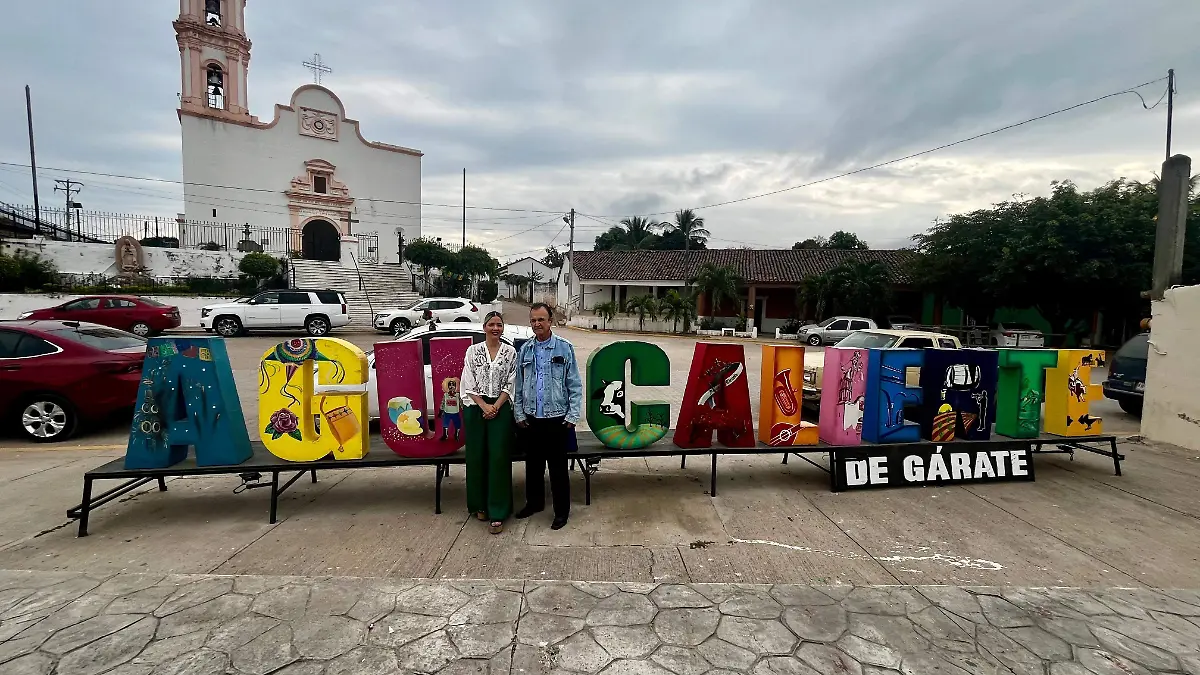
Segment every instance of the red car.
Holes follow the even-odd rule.
[[[25,438],[37,442],[63,441],[74,432],[80,421],[97,421],[123,409],[132,409],[135,403],[147,340],[106,326],[68,321],[18,321],[0,321],[0,420],[14,424]]]
[[[56,307],[36,310],[22,314],[17,319],[74,321],[94,323],[130,332],[142,337],[149,337],[181,325],[181,317],[177,307],[165,305],[154,300],[136,296],[106,295],[76,298]]]

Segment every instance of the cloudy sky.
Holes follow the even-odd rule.
[[[246,27],[254,44],[249,87],[252,113],[269,121],[294,88],[312,80],[300,63],[318,51],[335,72],[324,81],[339,95],[368,138],[423,150],[423,200],[443,205],[460,202],[460,170],[468,168],[468,204],[530,210],[580,211],[576,239],[580,248],[620,217],[697,207],[768,192],[917,152],[1165,76],[1171,66],[1178,74],[1174,151],[1200,154],[1200,49],[1200,3],[1174,0],[1009,0],[991,3],[925,0],[834,3],[809,0],[459,0],[249,1]],[[8,6],[1,30],[0,162],[28,163],[22,85],[32,85],[40,166],[180,180],[179,59],[171,23],[179,8],[173,0],[41,0]],[[875,248],[899,247],[939,216],[989,205],[1014,193],[1044,194],[1054,179],[1071,179],[1087,188],[1119,176],[1147,179],[1163,161],[1165,104],[1148,113],[1136,96],[1126,95],[915,160],[760,199],[701,210],[718,246],[780,246],[839,229],[855,230]],[[473,210],[468,214],[469,239],[505,258],[567,241],[558,219],[535,213]],[[74,175],[87,184],[79,199],[89,208],[167,216],[181,210],[181,185]],[[31,203],[28,169],[0,164],[0,202]],[[423,210],[425,233],[457,237],[459,210],[426,205]],[[52,180],[69,174],[47,169],[40,181],[44,201],[54,200]],[[1151,105],[1166,91],[1163,82],[1140,90]]]

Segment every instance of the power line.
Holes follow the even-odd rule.
[[[843,178],[929,154],[976,140],[1099,102],[1107,99],[1126,94],[1134,94],[1141,98],[1137,89],[1166,80],[1166,76],[1122,90],[1105,95],[1005,126],[932,148],[816,180],[776,190],[754,195],[691,208],[697,210],[713,208],[762,198]],[[647,216],[668,215],[676,211],[664,211],[637,215]]]
[[[262,188],[255,188],[202,183],[138,176],[49,167],[43,167],[42,171],[53,172],[58,172],[152,182],[185,185],[187,186],[237,190],[275,194],[280,194],[281,191]],[[463,208],[463,204],[444,204],[395,200],[373,197],[356,197],[361,200],[388,203],[459,209]],[[467,206],[466,208],[479,210],[549,214],[558,212],[546,210],[479,206]],[[14,167],[29,168],[30,165],[10,162],[0,162],[0,165]]]
[[[484,243],[489,245],[527,233],[545,226],[553,222],[565,214],[561,213],[562,212],[554,214],[555,216],[546,221],[526,230],[485,242]]]

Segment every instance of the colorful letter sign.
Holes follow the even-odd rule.
[[[590,355],[587,364],[587,401],[586,416],[590,429],[607,448],[632,449],[646,447],[664,437],[670,426],[670,405],[664,401],[629,402],[627,414],[626,405],[627,384],[638,386],[670,386],[670,362],[665,352],[657,345],[638,341],[617,341],[600,348]],[[625,377],[626,363],[631,364],[628,384]]]
[[[818,430],[816,425],[801,420],[804,360],[804,347],[764,345],[762,349],[760,388],[760,413],[758,435],[759,440],[772,446],[791,446],[814,445],[818,443]]]
[[[906,381],[906,370],[911,367],[921,368],[924,360],[924,351],[917,349],[869,349],[867,372],[868,387],[862,425],[862,439],[872,443],[898,443],[920,441],[920,425],[905,419],[905,406],[918,406],[923,401],[923,390],[918,386],[909,387]]]
[[[184,460],[189,446],[195,447],[197,464],[201,466],[237,464],[249,459],[252,453],[245,423],[224,342],[216,338],[151,338],[148,343],[125,460],[125,469],[166,468]]]
[[[1043,370],[1056,367],[1059,351],[1038,349],[1000,349],[998,359],[998,373],[995,433],[1014,438],[1035,438],[1040,435],[1041,405],[1044,399],[1043,388],[1044,379]]]
[[[924,399],[921,418],[922,435],[928,440],[943,442],[955,440],[988,440],[991,432],[989,409],[995,405],[996,389],[997,353],[993,350],[981,349],[926,349],[920,379]]]
[[[835,445],[859,445],[861,440],[867,388],[867,372],[868,350],[830,347],[824,350],[823,376],[819,423],[819,435],[821,440]]]
[[[1100,418],[1091,416],[1088,402],[1102,398],[1102,386],[1091,382],[1091,367],[1104,365],[1105,352],[1100,350],[1075,349],[1071,350],[1059,350],[1057,367],[1046,370],[1046,390],[1045,432],[1062,436],[1094,436],[1102,433],[1102,423]]]
[[[754,447],[755,441],[743,346],[738,344],[697,342],[676,431],[673,438],[674,443],[681,448],[711,448],[713,431],[717,432],[717,440],[727,447]]]
[[[359,459],[366,455],[369,448],[367,395],[366,388],[368,370],[365,353],[350,342],[333,338],[297,339],[286,340],[265,353],[260,364],[259,383],[259,431],[262,442],[272,454],[286,460],[302,462],[319,460],[331,454],[337,459]]]
[[[462,408],[459,385],[467,350],[473,342],[467,337],[429,339],[429,348],[433,401],[427,401],[425,386],[426,382],[421,340],[380,343],[375,346],[375,361],[377,376],[381,434],[385,442],[396,454],[406,457],[436,457],[453,453],[465,443],[465,435],[462,431]]]

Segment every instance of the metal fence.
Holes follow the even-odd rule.
[[[359,241],[359,247],[357,259],[363,262],[372,263],[378,263],[380,259],[379,242],[379,238],[378,234],[369,233],[355,235]]]
[[[68,233],[73,238],[111,243],[124,236],[130,236],[140,240],[152,240],[160,247],[202,248],[245,252],[258,251],[286,254],[301,247],[298,234],[292,228],[185,219],[180,217],[168,217],[43,207],[39,210],[40,221],[54,238],[64,238],[53,233]],[[9,205],[7,209],[30,219],[36,218],[33,207]],[[379,249],[376,237],[375,249]]]
[[[259,288],[260,284],[254,280],[246,278],[185,277],[158,277],[116,278],[101,274],[65,274],[59,274],[58,291],[69,293],[113,293],[183,295],[205,295],[239,297],[254,294]],[[283,286],[281,277],[267,282],[267,286]]]

